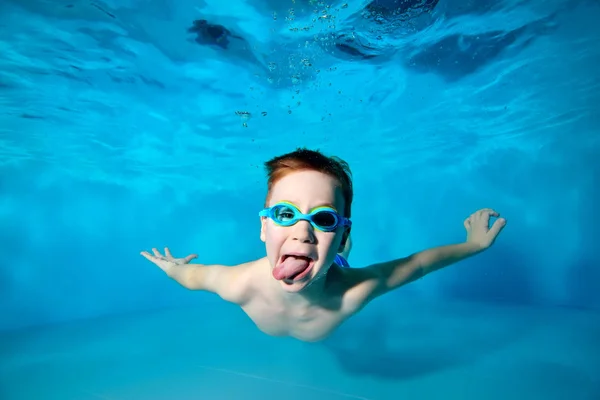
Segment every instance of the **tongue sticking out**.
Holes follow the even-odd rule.
[[[284,261],[274,268],[273,273],[273,277],[278,280],[286,280],[293,279],[307,270],[310,264],[310,259],[305,257],[287,256]]]

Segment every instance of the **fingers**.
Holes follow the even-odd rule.
[[[148,260],[156,264],[158,260],[164,260],[165,256],[164,258],[161,253],[155,248],[152,249],[153,255],[145,251],[140,252],[140,254]]]
[[[489,208],[484,208],[477,211],[472,214],[464,221],[464,225],[466,229],[471,228],[473,224],[480,225],[479,220],[487,228],[489,225],[490,217],[497,217],[497,218],[501,215],[493,209]],[[505,219],[500,219],[504,222],[500,222],[500,230],[506,222]],[[499,230],[495,233],[495,234],[499,233]]]
[[[496,211],[490,208],[486,208],[479,210],[472,215],[474,216],[485,219],[489,220],[490,215],[491,216],[497,217],[500,215]]]
[[[494,210],[490,208],[484,208],[477,211],[472,214],[465,221],[465,225],[469,220],[469,224],[473,222],[473,220],[482,219],[483,219],[489,222],[489,217],[491,216],[495,217],[499,217],[499,213]]]
[[[140,254],[153,263],[159,267],[163,271],[168,273],[168,268],[161,260],[156,257],[145,251],[142,251]],[[152,249],[155,254],[157,253],[156,249]]]
[[[173,258],[173,257],[169,249],[170,248],[165,247],[164,250],[165,255],[164,256],[155,248],[152,249],[153,252],[155,257],[162,259],[172,260]]]
[[[481,215],[487,214],[490,215],[496,215],[497,213],[496,211],[490,208],[484,208],[482,209],[477,212]]]
[[[188,263],[194,259],[198,258],[198,254],[191,254],[184,258],[180,259],[175,259],[169,249],[170,248],[165,248],[165,256],[163,256],[156,248],[152,248],[153,255],[144,250],[140,254],[148,260],[156,264],[160,261],[174,262],[177,264]]]
[[[152,262],[154,262],[154,256],[153,256],[147,252],[146,251],[142,251],[140,254],[147,259]]]
[[[192,260],[197,258],[198,256],[195,254],[191,254],[184,258],[184,262],[187,264],[188,263]]]
[[[489,232],[492,236],[494,238],[498,235],[505,226],[507,221],[503,218],[498,218],[494,223],[490,229]]]
[[[498,215],[491,209],[483,209],[478,212],[478,218],[480,218],[481,219],[486,230],[488,229],[490,221],[490,216],[494,214]]]

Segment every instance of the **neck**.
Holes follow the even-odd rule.
[[[278,289],[281,295],[282,301],[289,306],[296,307],[302,307],[317,306],[323,302],[327,279],[326,280],[326,275],[316,277],[306,286],[297,292],[287,292],[281,289],[280,282],[273,280],[273,283],[279,286]]]
[[[324,296],[326,280],[324,276],[317,278],[313,280],[305,287],[300,291],[296,293],[285,293],[286,301],[293,305],[315,305],[320,304]]]

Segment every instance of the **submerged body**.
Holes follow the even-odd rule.
[[[489,218],[499,214],[490,209],[479,210],[464,221],[468,239],[463,243],[437,247],[415,253],[409,256],[360,268],[349,268],[345,261],[351,249],[350,230],[350,206],[352,199],[351,180],[340,162],[312,151],[300,150],[275,159],[269,164],[292,170],[278,175],[275,169],[270,170],[269,189],[265,208],[259,213],[261,220],[260,238],[265,244],[266,256],[257,260],[234,266],[189,264],[197,255],[193,254],[183,258],[174,258],[167,248],[164,256],[155,248],[152,255],[146,252],[141,254],[157,265],[171,277],[187,289],[209,291],[241,307],[261,331],[274,336],[291,336],[304,341],[317,341],[325,338],[347,319],[354,315],[375,298],[441,268],[481,252],[491,245],[505,224],[505,220],[499,217],[490,229]]]
[[[300,300],[281,290],[271,276],[271,267],[266,257],[246,264],[230,268],[232,275],[236,275],[234,279],[237,283],[228,289],[227,299],[239,305],[262,332],[275,336],[291,336],[306,341],[316,341],[324,338],[348,318],[358,311],[360,304],[364,304],[369,292],[368,281],[359,282],[358,276],[359,269],[349,269],[334,265],[330,268],[323,284],[322,296],[318,298]]]

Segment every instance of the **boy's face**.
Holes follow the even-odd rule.
[[[342,250],[342,242],[348,228],[340,225],[332,232],[321,231],[313,227],[309,221],[301,220],[290,226],[278,226],[271,218],[261,217],[261,239],[266,245],[267,257],[273,269],[273,277],[280,281],[284,289],[289,292],[299,292],[314,280],[324,277],[334,260],[336,254]],[[336,179],[328,175],[315,171],[308,170],[291,173],[280,180],[273,186],[268,206],[284,201],[294,204],[301,212],[307,214],[316,207],[325,206],[333,208],[342,216],[345,204],[340,185]]]

